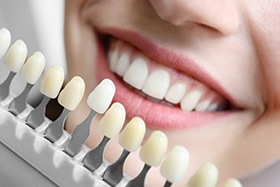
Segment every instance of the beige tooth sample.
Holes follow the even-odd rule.
[[[24,79],[25,80],[30,84],[35,84],[42,74],[44,70],[45,66],[45,59],[44,55],[40,52],[35,52],[26,62],[23,66],[22,69],[22,75]]]
[[[9,47],[11,40],[11,35],[8,29],[4,28],[0,29],[0,60],[7,51]]]
[[[168,181],[172,183],[174,183],[180,180],[186,172],[188,166],[189,160],[189,153],[185,147],[177,145],[172,150],[166,157],[161,165],[160,170],[162,176]]]
[[[82,78],[78,76],[75,76],[70,80],[60,94],[59,93],[58,101],[63,107],[71,111],[75,110],[82,98],[85,90],[85,84]]]
[[[142,119],[138,117],[134,117],[134,118],[130,120],[128,124],[125,126],[124,130],[120,133],[119,138],[119,144],[125,149],[130,152],[133,152],[137,150],[141,144],[142,141],[144,137],[146,131],[146,127],[145,123]]]
[[[87,103],[90,107],[90,108],[98,113],[102,114],[107,110],[111,103],[115,94],[116,90],[114,83],[109,79],[103,79],[90,94],[88,97],[87,102]]]
[[[242,185],[238,180],[234,178],[229,178],[231,179],[227,179],[224,183],[222,187],[242,187]]]
[[[150,166],[154,166],[155,167],[159,165],[165,155],[167,148],[168,144],[168,140],[166,136],[163,132],[157,130],[153,132],[141,148],[140,153],[140,157],[143,162]]]
[[[27,47],[25,43],[21,40],[17,40],[10,48],[7,53],[6,60],[6,64],[10,71],[16,73],[20,71],[27,57]]]
[[[144,85],[142,89],[142,91],[148,95],[153,97],[157,99],[163,99],[165,96],[170,85],[170,77],[169,73],[165,70],[157,70],[150,74]]]
[[[186,94],[183,98],[180,104],[181,105],[181,109],[185,111],[192,111],[198,103],[202,95],[202,91],[196,90],[192,91],[191,92]]]
[[[148,77],[148,69],[146,61],[141,57],[137,57],[131,64],[128,68],[123,78],[124,81],[134,87],[138,89],[141,89],[143,86],[147,77]]]
[[[204,163],[199,169],[191,178],[188,184],[188,187],[215,187],[217,183],[218,177],[218,171],[215,165],[211,163]]]
[[[99,123],[99,128],[104,135],[109,138],[110,138],[114,137],[118,135],[120,131],[123,126],[125,120],[126,114],[126,113],[125,109],[123,105],[117,102],[118,103],[115,103],[109,108],[101,119]]]
[[[50,98],[56,98],[63,84],[64,80],[64,71],[62,67],[58,65],[53,65],[46,73],[44,77],[41,82],[40,87],[40,92]]]
[[[182,99],[186,91],[186,84],[178,82],[178,83],[173,84],[169,89],[165,97],[165,99],[171,103],[176,104],[178,104]]]

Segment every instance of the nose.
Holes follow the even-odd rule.
[[[174,25],[179,26],[186,25],[189,23],[193,23],[209,27],[224,34],[230,34],[236,31],[238,27],[239,23],[239,16],[236,1],[234,0],[149,0],[155,10],[160,18]]]

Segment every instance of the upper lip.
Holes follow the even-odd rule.
[[[107,27],[105,28],[99,28],[98,31],[103,34],[107,34],[120,39],[127,42],[136,47],[145,53],[149,57],[155,61],[164,65],[178,70],[184,72],[190,76],[194,78],[200,82],[206,85],[220,94],[226,99],[228,100],[232,108],[239,109],[243,107],[234,100],[233,96],[222,87],[217,80],[214,79],[206,70],[199,66],[196,62],[189,58],[184,56],[184,57],[169,50],[165,48],[158,46],[155,42],[134,31],[116,28],[111,28]]]

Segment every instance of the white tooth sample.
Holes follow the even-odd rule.
[[[164,70],[157,70],[150,74],[144,85],[142,89],[142,91],[148,95],[153,97],[157,99],[163,99],[165,96],[170,85],[170,76],[168,72]]]
[[[78,76],[75,76],[68,82],[64,88],[60,93],[58,97],[58,102],[65,108],[71,111],[75,110],[78,105],[80,102],[84,94],[85,88],[85,84],[82,78]]]
[[[142,141],[144,137],[146,131],[146,127],[145,123],[142,119],[138,117],[134,117],[134,118],[130,120],[128,124],[125,126],[124,130],[120,133],[119,138],[119,144],[125,149],[130,152],[132,152],[136,151],[141,144]]]
[[[35,84],[42,74],[44,70],[45,66],[45,59],[44,55],[40,52],[35,52],[26,62],[23,66],[22,69],[22,75],[24,79],[25,80],[30,84]]]
[[[0,31],[0,60],[7,51],[9,47],[11,40],[11,35],[8,29],[4,28],[3,27]]]
[[[232,178],[228,179],[224,182],[224,183],[222,187],[242,187],[242,185],[239,180]]]
[[[186,84],[179,82],[174,84],[168,89],[166,96],[165,95],[165,99],[171,103],[176,104],[178,104],[182,99],[186,91],[186,86],[187,88]]]
[[[202,91],[196,90],[192,91],[191,92],[186,94],[183,98],[180,103],[181,107],[182,110],[187,111],[192,111],[198,103],[202,95]]]
[[[167,148],[168,144],[168,140],[166,136],[163,132],[159,131],[154,131],[147,140],[141,148],[140,151],[140,157],[143,162],[150,166],[154,166],[155,167],[159,165],[165,155]]]
[[[217,183],[218,177],[218,171],[215,165],[211,163],[204,163],[201,168],[194,174],[189,181],[188,186],[189,187],[215,187]]]
[[[188,166],[189,160],[189,153],[185,147],[181,146],[175,146],[170,153],[166,157],[161,165],[160,170],[162,176],[168,181],[172,183],[174,183],[180,180],[186,172]]]
[[[128,68],[123,78],[124,81],[134,87],[140,90],[143,86],[148,76],[148,69],[146,61],[141,57],[137,57],[139,58],[134,59],[130,66]]]
[[[199,102],[195,108],[195,111],[202,112],[208,111],[207,110],[208,108],[211,103],[211,101],[212,100],[209,99]]]
[[[40,92],[50,98],[56,98],[63,84],[64,80],[64,71],[62,67],[58,65],[53,65],[46,73],[44,77],[41,82],[40,87]]]
[[[100,130],[106,137],[111,138],[112,138],[118,135],[120,131],[123,126],[125,120],[126,114],[126,113],[125,109],[123,105],[117,102],[118,103],[115,103],[109,108],[101,119],[99,123],[99,128]]]
[[[115,94],[116,90],[116,88],[113,82],[109,79],[103,79],[90,94],[87,99],[87,103],[91,109],[97,112],[98,113],[102,114],[107,110],[111,103]]]
[[[6,60],[6,64],[10,71],[14,72],[15,73],[19,72],[23,65],[27,57],[27,47],[25,43],[21,40],[17,40],[10,48],[7,53]]]
[[[110,70],[114,72],[115,72],[118,59],[118,53],[116,49],[113,49],[112,51],[111,49],[108,55],[109,65]]]
[[[126,72],[129,66],[130,57],[128,52],[123,52],[125,53],[122,53],[116,65],[116,73],[120,76],[124,76],[124,75]]]

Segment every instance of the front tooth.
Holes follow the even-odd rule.
[[[212,100],[208,99],[206,100],[205,100],[201,102],[199,102],[195,108],[195,111],[202,112],[208,111],[207,110],[211,102],[211,101]]]
[[[182,109],[182,110],[187,111],[192,111],[195,107],[199,101],[202,95],[202,91],[196,90],[192,91],[191,92],[186,94],[182,100],[180,104]]]
[[[99,128],[104,135],[109,138],[112,138],[118,135],[124,123],[126,115],[126,113],[125,109],[123,105],[119,103],[114,103],[108,110],[101,119],[99,123]]]
[[[6,65],[8,66],[9,70],[15,73],[19,72],[23,65],[26,59],[27,55],[27,47],[25,43],[21,40],[17,40],[10,48],[8,51],[6,59]]]
[[[229,179],[228,179],[224,182],[223,187],[242,187],[242,185],[237,179],[231,178]]]
[[[145,123],[142,119],[138,117],[134,117],[134,118],[130,120],[130,121],[126,126],[119,136],[119,143],[122,147],[130,152],[132,152],[136,150],[140,145],[144,137],[146,131],[146,127]]]
[[[168,72],[164,70],[157,70],[150,74],[144,85],[142,89],[142,91],[148,95],[153,97],[157,99],[163,99],[166,94],[170,84],[170,76]]]
[[[120,76],[124,76],[124,75],[126,72],[129,66],[129,53],[127,52],[126,52],[122,53],[122,54],[117,62],[116,67],[116,73]]]
[[[0,31],[0,60],[7,51],[11,41],[11,35],[8,29],[4,28],[3,27]]]
[[[147,140],[142,147],[140,151],[140,157],[144,163],[145,163],[150,166],[154,166],[155,167],[159,165],[163,158],[166,152],[168,144],[168,140],[166,136],[163,132],[159,131],[154,131]]]
[[[123,78],[124,81],[134,87],[140,90],[143,86],[148,76],[148,69],[146,61],[141,57],[139,57],[135,59],[128,68],[128,69]]]
[[[78,76],[76,76],[71,79],[60,93],[58,99],[59,104],[60,104],[65,108],[71,111],[75,110],[82,98],[85,90],[85,84],[82,78]]]
[[[111,71],[115,72],[118,59],[118,53],[116,49],[110,51],[108,56],[110,57],[108,57],[109,61],[109,66]]]
[[[41,82],[40,87],[40,92],[50,98],[56,98],[62,86],[64,79],[64,72],[62,67],[58,65],[53,65],[46,73],[44,77]]]
[[[160,171],[163,177],[168,181],[172,183],[174,183],[178,181],[182,178],[186,171],[189,161],[189,153],[185,147],[181,146],[175,146],[165,159],[161,165],[160,170]]]
[[[22,69],[22,75],[25,80],[30,84],[35,84],[40,77],[43,72],[43,71],[45,67],[45,59],[44,55],[40,52],[35,52],[26,62],[23,66]]]
[[[109,79],[103,79],[90,94],[88,97],[87,102],[91,109],[101,114],[103,114],[108,108],[112,101],[115,94],[116,90],[114,83]]]
[[[172,85],[169,89],[165,97],[165,99],[171,103],[176,104],[178,104],[182,99],[186,91],[186,84],[182,83],[176,83]]]
[[[203,166],[195,173],[193,177],[189,180],[188,187],[215,187],[218,179],[218,171],[215,165],[211,163],[205,163],[207,164],[203,164]]]

